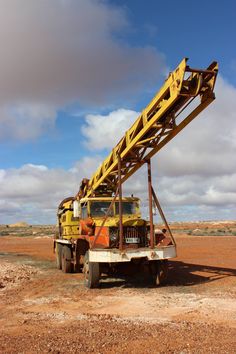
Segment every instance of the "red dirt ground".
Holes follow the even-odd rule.
[[[107,279],[102,280],[100,289],[89,290],[84,288],[82,274],[64,274],[55,268],[51,238],[21,237],[0,237],[0,329],[0,353],[7,353],[205,353],[236,353],[236,237],[232,236],[189,236],[177,235],[178,257],[170,262],[170,270],[168,285],[156,289],[148,283],[143,283],[137,280]]]

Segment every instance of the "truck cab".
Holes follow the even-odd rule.
[[[58,210],[59,238],[68,240],[85,239],[91,246],[95,242],[94,246],[102,248],[114,248],[118,247],[119,237],[119,204],[117,200],[110,208],[113,198],[111,197],[96,197],[92,198],[84,198],[79,201],[73,200],[67,200],[61,204]],[[148,226],[146,221],[141,218],[140,205],[140,200],[135,197],[126,197],[122,199],[122,203],[124,239],[124,243],[131,246],[140,246],[145,247],[148,242]],[[100,232],[96,240],[95,241],[95,236]]]

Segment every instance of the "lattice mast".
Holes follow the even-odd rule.
[[[118,169],[118,164],[120,168],[120,180],[122,184],[125,181],[137,171],[143,164],[147,162],[165,145],[173,138],[215,99],[214,89],[218,68],[217,62],[212,62],[206,70],[190,68],[187,64],[187,58],[185,58],[174,71],[170,73],[163,86],[129,129],[90,179],[91,180],[83,179],[77,196],[78,200],[82,197],[91,197],[97,195],[111,195],[116,191],[119,176]],[[192,108],[188,105],[195,99],[198,99],[197,105]],[[190,109],[185,109],[189,106]]]

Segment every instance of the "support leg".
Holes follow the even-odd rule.
[[[123,248],[123,220],[122,195],[122,190],[121,173],[121,158],[119,154],[118,156],[118,180],[119,198],[119,249],[122,250]]]
[[[149,210],[150,228],[150,247],[153,248],[154,248],[154,232],[153,217],[152,200],[152,186],[151,169],[151,164],[150,160],[147,161],[148,173],[148,192],[149,206]]]

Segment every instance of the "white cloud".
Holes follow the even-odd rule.
[[[77,102],[83,107],[108,106],[112,101],[114,105],[153,87],[160,75],[166,70],[163,57],[155,48],[131,46],[119,39],[119,34],[129,30],[130,25],[124,9],[112,6],[101,0],[0,0],[0,46],[1,50],[0,73],[0,140],[12,138],[21,140],[34,139],[44,132],[54,127],[58,110]],[[153,184],[170,219],[210,219],[236,218],[236,172],[235,167],[236,145],[236,88],[219,76],[216,87],[216,101],[197,118],[153,159]],[[85,157],[69,170],[59,169],[51,169],[42,165],[27,164],[17,169],[0,170],[0,196],[1,224],[23,220],[34,223],[55,222],[56,209],[59,202],[65,197],[76,194],[82,178],[91,176],[103,159],[95,151],[112,148],[137,117],[138,112],[125,109],[118,109],[106,115],[87,115],[82,129],[86,145],[96,153],[94,157]],[[146,182],[146,169],[144,168],[127,182],[125,189],[128,193],[138,194],[147,203]]]
[[[5,0],[0,0],[0,45],[1,51],[0,74],[0,122],[3,131],[0,139],[11,137],[21,139],[34,138],[50,127],[54,125],[57,111],[62,108],[76,102],[83,106],[114,104],[131,96],[150,88],[155,83],[165,68],[163,56],[153,47],[138,47],[130,46],[118,39],[119,34],[129,29],[129,23],[124,9],[110,5],[106,2],[101,0]],[[25,129],[20,128],[25,124]]]
[[[26,171],[28,170],[32,170],[35,169],[37,171],[48,171],[48,170],[47,166],[41,165],[29,164],[25,164],[27,165],[23,165],[22,169]]]
[[[17,169],[0,170],[0,223],[5,224],[21,220],[24,220],[30,223],[56,223],[56,213],[59,202],[66,197],[75,195],[78,191],[81,180],[85,177],[90,177],[90,175],[97,167],[101,160],[100,156],[89,158],[87,157],[82,159],[69,171],[62,169],[50,169],[42,165],[27,164]]]
[[[236,215],[236,193],[235,189],[236,179],[236,174],[220,176],[210,176],[206,177],[199,175],[171,176],[167,177],[159,175],[153,167],[153,186],[158,196],[162,206],[167,215],[169,220],[184,220],[235,219]],[[145,214],[148,214],[147,173],[147,169],[144,165],[141,171],[138,172],[127,181],[124,186],[124,193],[128,195],[132,193],[140,197],[143,202],[144,210]],[[229,188],[229,181],[232,183],[231,188]]]
[[[45,166],[28,164],[16,169],[1,170],[0,189],[0,223],[12,223],[20,220],[24,220],[30,223],[56,223],[56,210],[60,201],[66,197],[75,195],[78,191],[81,180],[85,177],[90,177],[102,160],[100,156],[90,158],[86,157],[77,162],[73,168],[69,170],[59,169],[50,169]],[[196,176],[158,177],[154,169],[153,174],[153,185],[160,199],[163,208],[167,216],[170,221],[176,220],[223,219],[235,219],[236,211],[235,205],[236,199],[236,174],[227,176],[219,177],[214,177],[210,176],[206,179],[201,176]],[[124,187],[124,194],[129,195],[133,193],[141,198],[144,216],[148,215],[147,202],[147,189],[146,166],[142,166],[142,170],[128,180]],[[230,183],[233,188],[228,188]]]
[[[216,90],[216,101],[160,152],[153,160],[153,185],[170,220],[227,219],[235,219],[236,213],[236,172],[235,167],[236,145],[236,122],[235,118],[236,106],[236,89],[221,78],[219,78]],[[29,222],[54,222],[57,205],[65,197],[76,194],[82,177],[90,177],[102,161],[101,156],[95,154],[100,150],[106,148],[112,148],[118,141],[124,132],[124,130],[129,128],[138,113],[130,110],[120,109],[103,116],[89,115],[85,118],[83,133],[88,146],[93,148],[95,156],[91,157],[86,157],[76,163],[70,170],[58,169],[50,169],[42,165],[27,164],[18,169],[0,170],[0,195],[1,223],[7,223],[19,220],[25,220]],[[147,194],[146,165],[139,172],[127,181],[125,189],[128,194],[133,193],[141,197],[143,201],[146,214]]]
[[[86,146],[94,150],[101,150],[107,148],[113,148],[120,139],[124,134],[127,129],[129,129],[132,124],[137,118],[139,113],[135,111],[124,109],[119,109],[112,112],[107,115],[87,115],[85,118],[85,123],[82,127],[82,132],[86,139]]]
[[[0,136],[0,140],[4,140],[10,138],[21,140],[30,140],[36,138],[44,132],[49,130],[53,128],[56,120],[56,112],[55,108],[50,106],[47,104],[33,104],[14,104],[7,106],[0,106],[0,121],[1,125]]]
[[[229,174],[235,171],[236,135],[236,121],[235,117],[236,107],[236,88],[230,84],[220,76],[217,81],[215,92],[216,92],[216,100],[188,126],[167,146],[160,152],[158,162],[163,175],[171,175],[173,176],[187,174],[198,174],[206,176],[215,176]]]
[[[74,166],[68,171],[71,172],[77,176],[80,176],[81,180],[78,181],[81,182],[82,178],[90,178],[93,173],[94,173],[98,166],[102,163],[103,159],[102,157],[98,155],[94,155],[93,157],[84,157],[80,160],[76,162]]]

